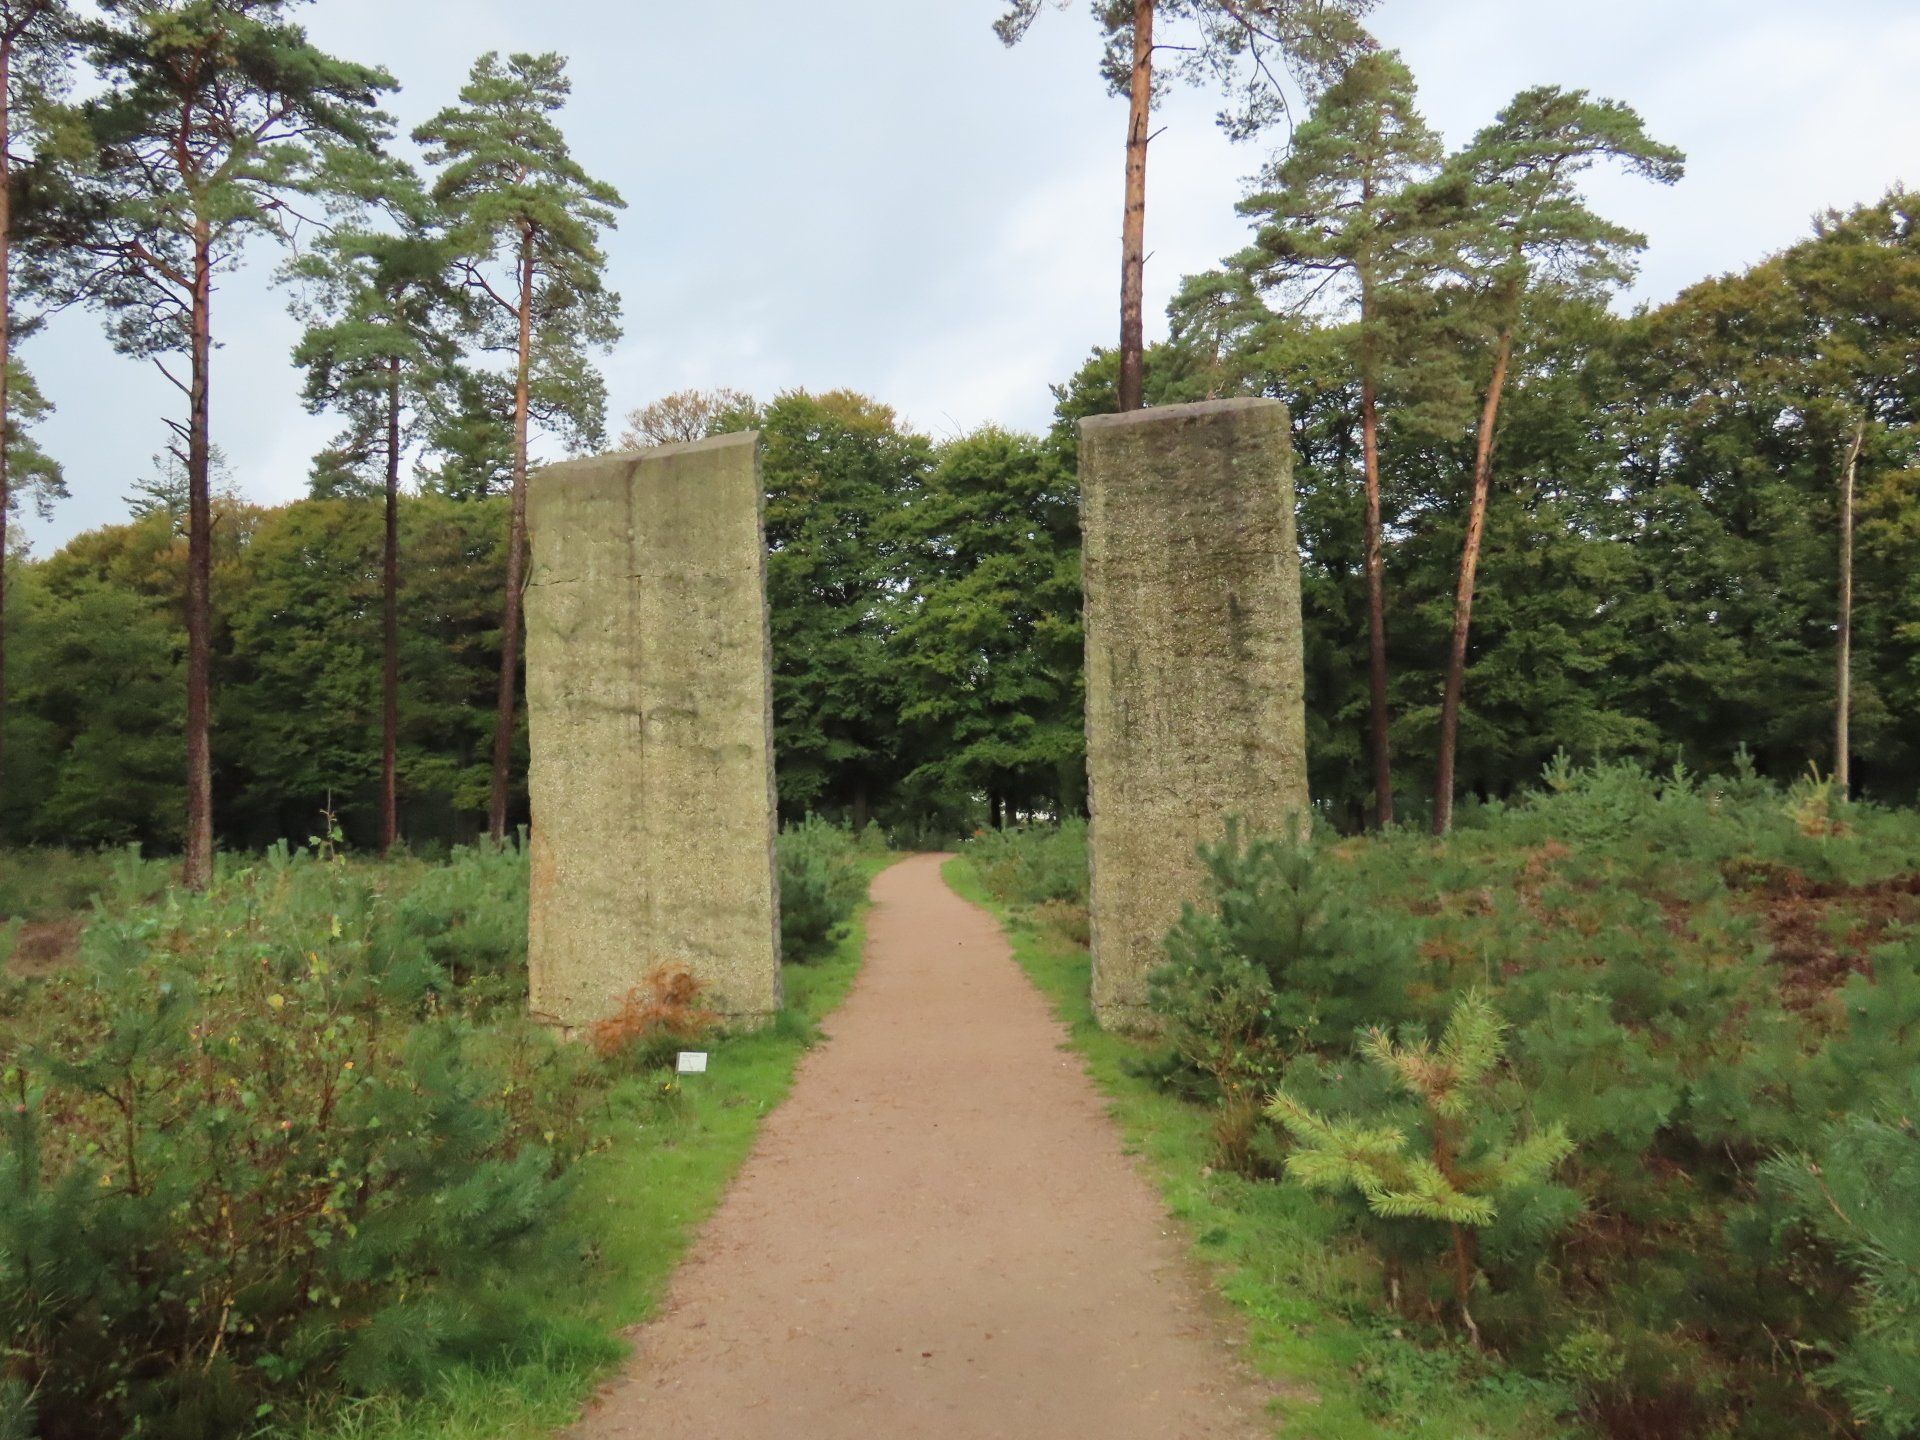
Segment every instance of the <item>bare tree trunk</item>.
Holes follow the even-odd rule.
[[[1478,428],[1473,491],[1456,593],[1456,600],[1445,683],[1436,766],[1433,832],[1443,836],[1450,830],[1453,810],[1455,762],[1474,589],[1491,486],[1493,441],[1498,412],[1511,359],[1513,332],[1511,325],[1501,329],[1496,348],[1495,362]]]
[[[211,883],[213,870],[213,833],[210,750],[211,648],[210,580],[211,562],[209,383],[211,274],[209,223],[203,219],[196,223],[192,280],[190,410],[187,439],[189,548],[186,596],[187,664],[186,742],[187,746],[187,825],[184,882],[189,889],[203,890]]]
[[[502,644],[489,816],[489,833],[496,843],[505,842],[512,743],[515,719],[525,547],[532,317],[535,264],[532,230],[523,230],[520,264],[519,327],[515,398],[513,475],[508,542],[506,588],[502,625]]]
[[[401,362],[397,356],[390,358],[388,379],[387,464],[384,516],[383,593],[382,757],[381,780],[381,853],[384,858],[397,840],[397,748],[399,670],[398,663],[398,504],[400,461]]]
[[[11,235],[10,190],[11,181],[10,148],[12,41],[0,41],[0,802],[5,797],[5,731],[7,696],[6,645],[6,595],[9,513],[11,502],[8,438],[10,434],[10,396],[8,387],[11,351],[10,239]]]
[[[1864,443],[1865,427],[1864,422],[1857,427],[1845,462],[1841,493],[1838,637],[1837,641],[1834,781],[1843,798],[1851,794],[1850,754],[1851,669],[1853,593],[1854,510],[1857,463]]]
[[[1365,484],[1365,560],[1369,621],[1370,735],[1375,787],[1374,823],[1381,828],[1392,825],[1394,817],[1388,695],[1382,531],[1382,505],[1375,384],[1370,370],[1363,378],[1361,399]]]
[[[1134,0],[1129,126],[1127,139],[1121,299],[1120,369],[1117,406],[1121,412],[1136,410],[1143,406],[1144,376],[1144,224],[1147,156],[1152,92],[1155,0]]]

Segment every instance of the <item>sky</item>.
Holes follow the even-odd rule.
[[[787,388],[864,390],[937,438],[989,423],[1039,430],[1051,419],[1050,387],[1115,335],[1125,107],[1097,77],[1098,33],[1085,0],[1043,14],[1013,51],[992,35],[995,0],[315,0],[302,15],[316,42],[345,57],[386,66],[403,86],[387,105],[407,130],[453,99],[474,57],[485,50],[555,50],[569,57],[574,94],[562,121],[578,159],[629,203],[608,243],[612,286],[624,296],[625,338],[604,361],[612,418],[676,388],[724,385],[766,398]],[[1373,29],[1413,67],[1425,111],[1451,145],[1464,142],[1517,90],[1540,83],[1585,88],[1636,106],[1654,135],[1688,152],[1688,176],[1671,189],[1599,174],[1587,188],[1597,208],[1649,236],[1642,272],[1622,303],[1659,303],[1699,279],[1744,267],[1800,238],[1817,212],[1876,199],[1896,180],[1920,185],[1920,0],[1611,0],[1382,0]],[[116,356],[92,313],[61,314],[23,352],[57,410],[38,437],[64,465],[72,494],[47,521],[22,516],[35,554],[126,514],[125,494],[151,471],[179,396],[149,363]],[[267,504],[303,495],[310,458],[338,427],[304,412],[289,355],[299,329],[272,277],[280,255],[262,243],[216,294],[212,427],[242,494]],[[1233,145],[1212,124],[1217,102],[1203,92],[1175,92],[1165,104],[1149,165],[1147,300],[1149,340],[1165,332],[1164,307],[1182,276],[1212,266],[1247,240],[1233,205],[1267,154],[1261,142]]]

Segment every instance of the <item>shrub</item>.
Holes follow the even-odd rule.
[[[1916,1374],[1912,1264],[1910,1148],[1918,1097],[1904,1089],[1920,1057],[1920,815],[1842,798],[1813,778],[1783,790],[1745,771],[1720,778],[1559,759],[1536,794],[1478,811],[1445,842],[1404,831],[1292,853],[1236,842],[1210,854],[1208,897],[1176,926],[1154,990],[1175,1059],[1161,1073],[1214,1102],[1223,1157],[1248,1170],[1274,1166],[1258,1103],[1278,1087],[1307,1115],[1430,1138],[1433,1118],[1343,1043],[1356,1025],[1428,1020],[1477,991],[1510,1023],[1510,1045],[1486,1078],[1484,1118],[1461,1133],[1474,1146],[1560,1131],[1576,1147],[1553,1181],[1507,1191],[1485,1224],[1471,1225],[1474,1321],[1490,1345],[1525,1369],[1578,1386],[1587,1419],[1612,1437],[1785,1436],[1912,1433],[1902,1373]],[[1377,1252],[1402,1310],[1452,1308],[1448,1220],[1380,1216],[1354,1185],[1326,1206]],[[1832,1196],[1807,1187],[1817,1165]]]
[[[0,1321],[10,1339],[6,1375],[27,1390],[45,1440],[127,1433],[239,1435],[326,1392],[422,1384],[443,1358],[515,1344],[517,1326],[502,1276],[569,1260],[557,1221],[570,1163],[590,1146],[591,1057],[510,1013],[480,1024],[457,991],[397,1002],[371,952],[385,898],[363,873],[281,852],[244,871],[228,866],[207,895],[170,894],[161,906],[98,917],[85,936],[82,969],[8,998],[0,1014],[5,1120],[0,1142]]]
[[[701,1004],[701,984],[685,967],[662,965],[650,971],[643,986],[631,989],[617,1012],[591,1027],[589,1038],[594,1051],[604,1060],[619,1062],[638,1069],[654,1069],[672,1063],[678,1051],[695,1046],[717,1026],[719,1017]]]
[[[778,843],[782,955],[788,961],[802,961],[829,946],[852,916],[865,893],[865,872],[860,860],[860,844],[851,830],[810,815],[807,819],[782,831]]]
[[[966,852],[990,893],[1005,903],[1039,905],[1055,902],[1086,907],[1088,900],[1089,881],[1086,821],[1075,819],[1052,826],[1035,826],[983,831],[967,842]]]
[[[1398,1044],[1381,1028],[1369,1031],[1358,1050],[1418,1104],[1417,1114],[1405,1118],[1392,1112],[1369,1119],[1324,1119],[1281,1089],[1272,1098],[1268,1113],[1286,1129],[1296,1145],[1285,1161],[1287,1175],[1308,1188],[1326,1191],[1357,1190],[1375,1215],[1391,1220],[1437,1222],[1447,1227],[1453,1295],[1458,1311],[1476,1346],[1483,1344],[1469,1305],[1475,1276],[1474,1231],[1492,1224],[1508,1196],[1540,1189],[1573,1147],[1563,1127],[1553,1124],[1522,1137],[1497,1096],[1498,1068],[1505,1050],[1505,1023],[1483,996],[1470,992],[1458,1002],[1437,1047],[1425,1038]]]
[[[1839,1344],[1821,1379],[1845,1396],[1865,1434],[1877,1440],[1904,1440],[1920,1432],[1920,1204],[1920,1074],[1909,1074],[1905,1094],[1826,1127],[1811,1152],[1779,1159],[1768,1166],[1769,1176],[1796,1201],[1806,1224],[1822,1237],[1858,1275],[1861,1296],[1854,1334]]]
[[[150,899],[166,888],[171,867],[167,862],[143,860],[136,845],[119,850],[83,851],[41,847],[8,848],[0,851],[0,923],[10,920],[40,921],[87,910],[99,896],[116,894],[123,899]]]
[[[528,920],[528,858],[524,843],[490,844],[454,848],[446,862],[430,866],[401,862],[378,873],[378,881],[386,887],[370,935],[370,960],[385,984],[397,994],[444,997],[458,994],[468,1006],[490,1000],[518,1004],[525,999]]]
[[[1224,841],[1200,850],[1210,884],[1207,909],[1188,906],[1165,941],[1169,960],[1149,977],[1149,1005],[1162,1022],[1172,1051],[1182,1064],[1210,1079],[1223,1106],[1221,1129],[1223,1160],[1244,1167],[1260,1105],[1292,1055],[1306,1049],[1344,1044],[1369,1021],[1404,1018],[1414,972],[1411,934],[1358,907],[1312,844],[1291,838],[1247,837],[1230,821]]]

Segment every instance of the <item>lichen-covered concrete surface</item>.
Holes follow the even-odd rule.
[[[1082,420],[1080,452],[1086,621],[1093,1001],[1104,1026],[1124,1029],[1147,1028],[1146,976],[1163,959],[1162,940],[1186,902],[1200,899],[1205,886],[1195,846],[1221,837],[1228,815],[1269,833],[1303,823],[1307,812],[1301,601],[1288,414],[1278,400],[1238,399],[1159,408]]]
[[[778,1011],[780,998],[769,662],[759,436],[738,435],[552,466],[531,477],[528,501],[533,560],[526,594],[528,699],[531,736],[531,1008],[535,1015],[571,1028],[601,1019],[660,963],[683,963],[708,986],[710,1003],[736,1021],[751,1023]]]

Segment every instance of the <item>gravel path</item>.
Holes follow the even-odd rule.
[[[829,1040],[804,1058],[790,1098],[767,1120],[755,1149],[675,1278],[661,1315],[639,1331],[636,1359],[572,1434],[579,1440],[1230,1440],[1270,1436],[1265,1393],[1237,1365],[1225,1326],[1154,1191],[1122,1151],[1120,1136],[1045,1002],[1017,968],[994,921],[943,885],[936,855],[896,863],[875,880],[864,968],[849,999],[828,1021]]]

